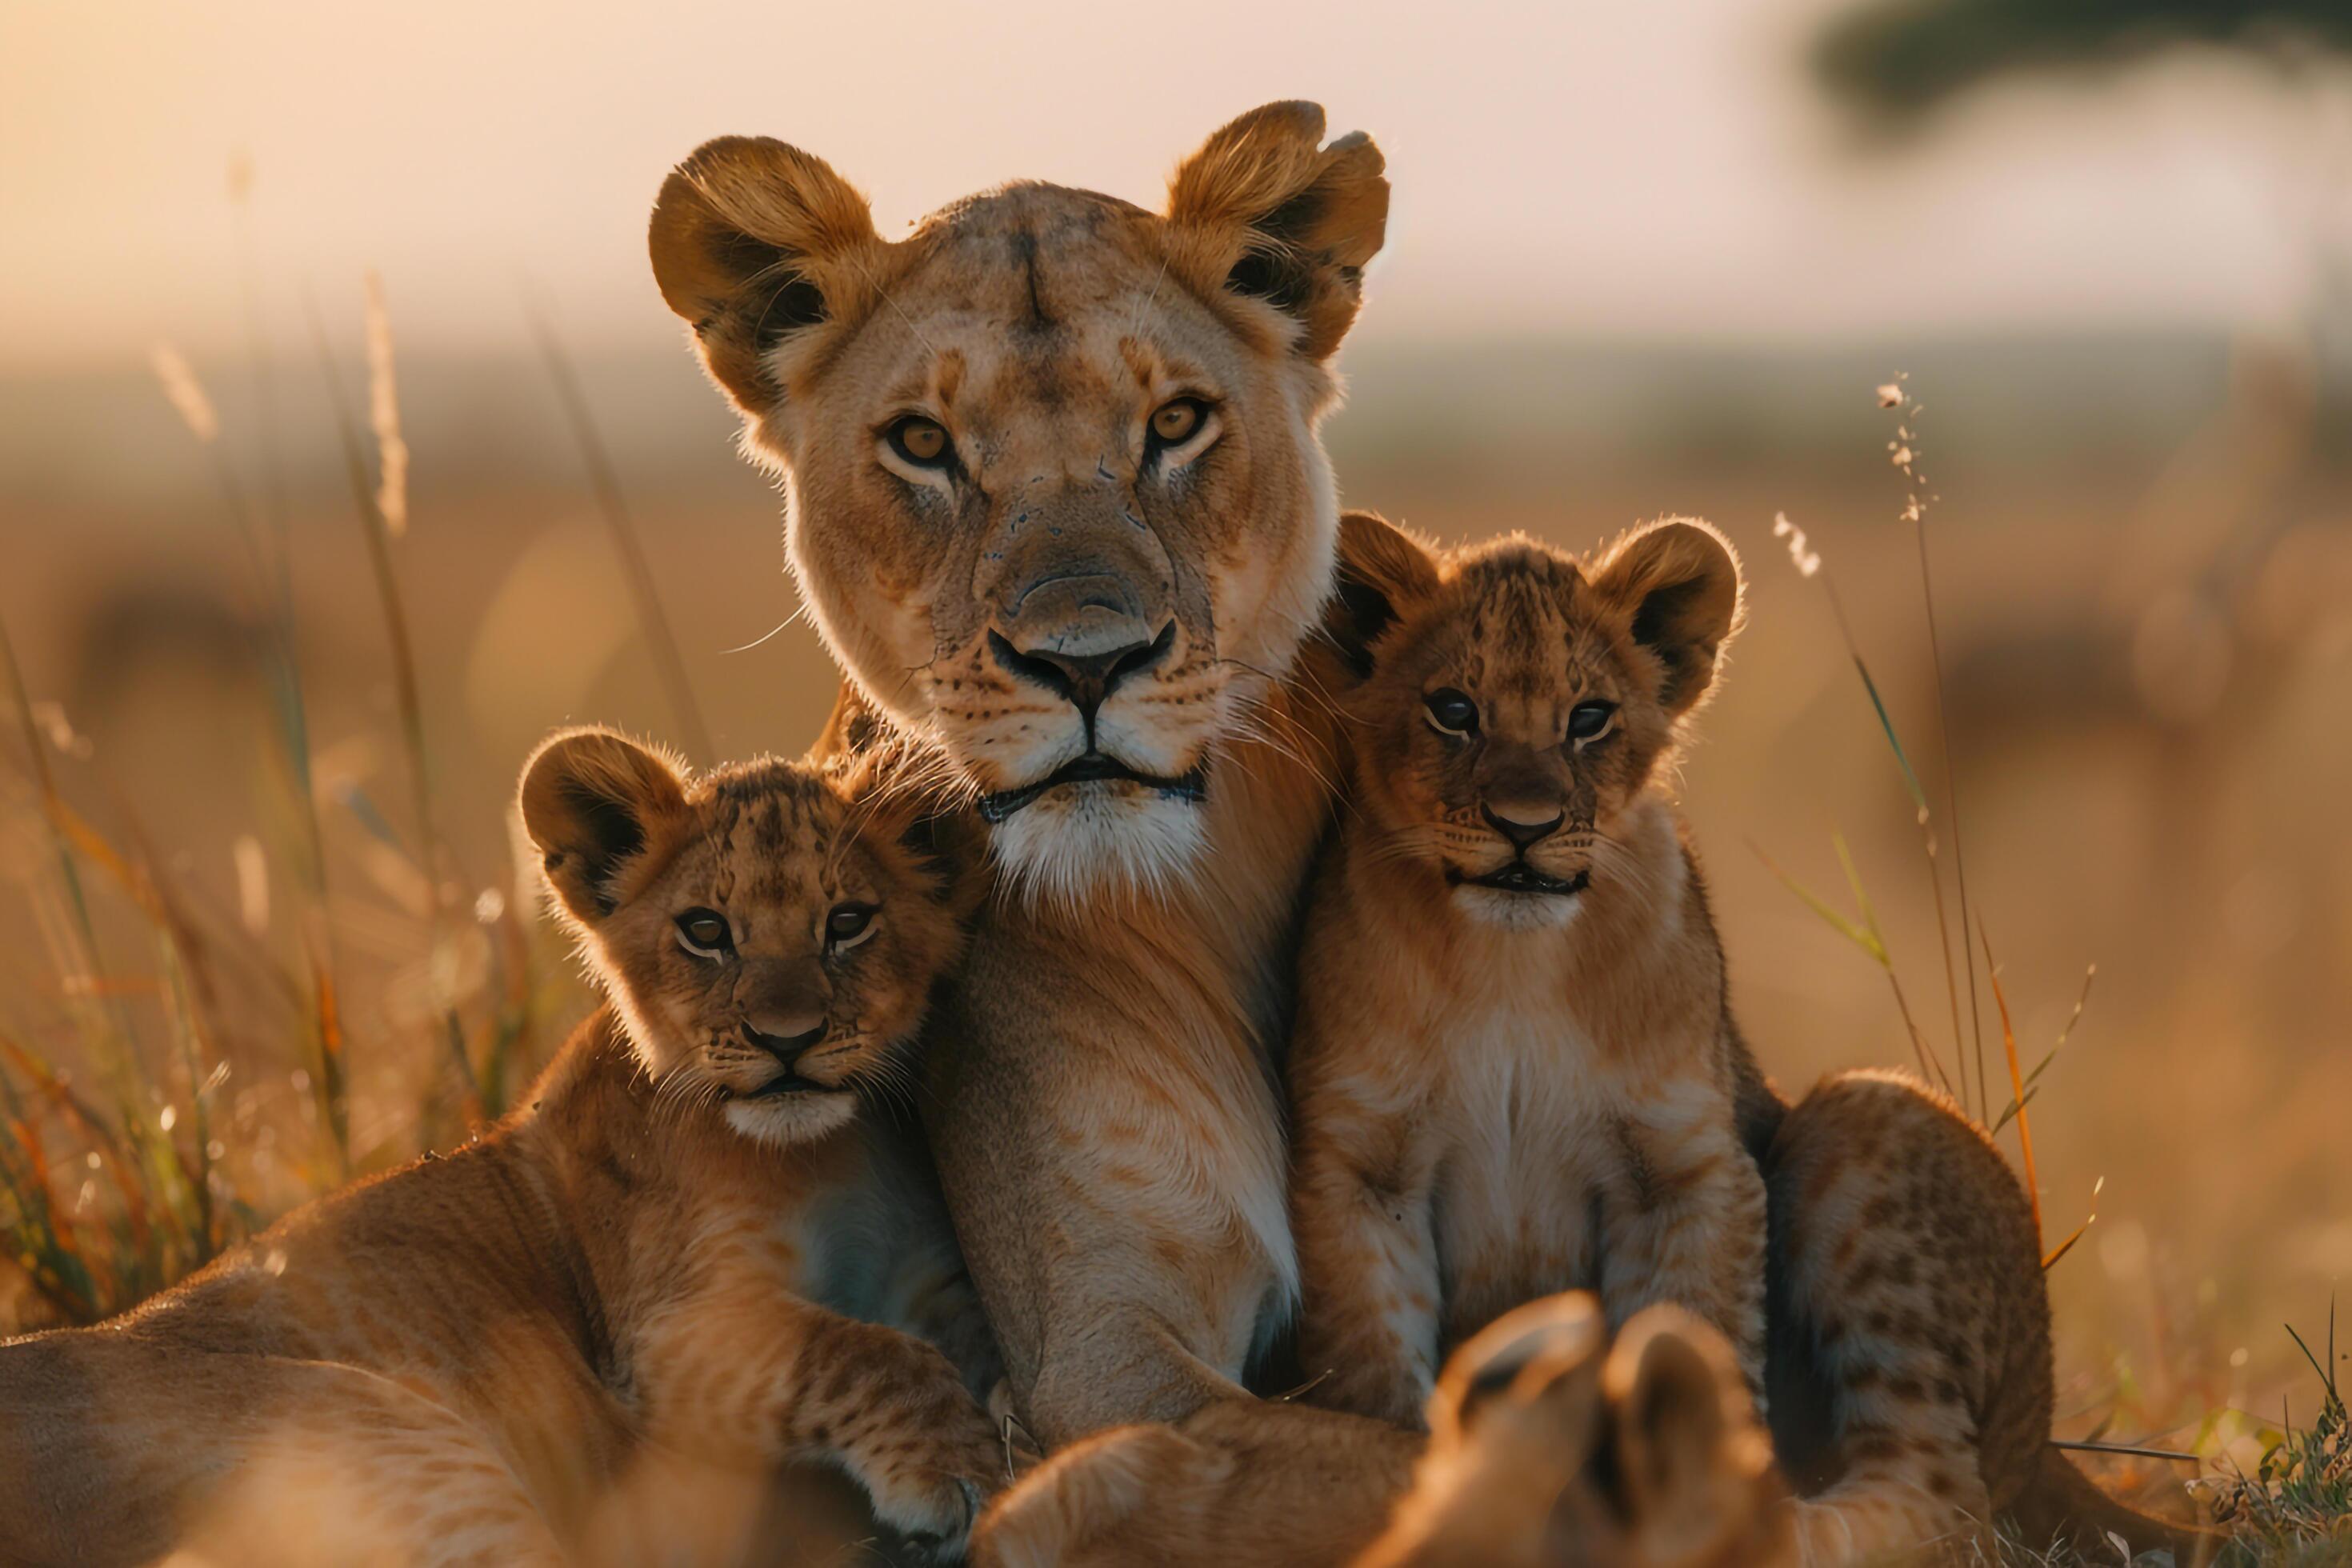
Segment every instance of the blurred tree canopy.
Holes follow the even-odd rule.
[[[2095,68],[2125,63],[2176,43],[2234,47],[2290,65],[2326,51],[2352,52],[2352,0],[1865,0],[1834,18],[1818,38],[1812,59],[1817,77],[1832,98],[1881,121],[1917,121],[1963,89],[2022,68]]]

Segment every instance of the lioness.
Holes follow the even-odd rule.
[[[1408,1477],[1421,1440],[1382,1423],[1244,1397],[1243,1381],[1296,1300],[1278,1079],[1302,883],[1333,807],[1336,746],[1328,693],[1348,671],[1312,635],[1338,587],[1332,629],[1346,644],[1360,595],[1334,571],[1348,545],[1317,423],[1337,402],[1330,360],[1354,319],[1388,210],[1382,156],[1361,134],[1326,142],[1318,107],[1283,102],[1242,115],[1177,167],[1162,214],[1096,194],[1024,182],[951,204],[894,242],[877,234],[866,201],[822,159],[770,139],[724,138],[697,150],[661,187],[647,235],[656,281],[745,425],[748,449],[784,479],[787,555],[816,626],[846,676],[828,747],[856,747],[894,728],[934,737],[979,797],[1005,892],[979,920],[964,979],[941,1014],[923,1110],[957,1230],[1004,1356],[1012,1400],[1032,1431],[1052,1447],[1118,1424],[1202,1415],[1206,1429],[1246,1430],[1300,1479],[1259,1499],[1374,1524]],[[2004,1229],[1969,1279],[1915,1273],[1920,1335],[1985,1295],[2043,1307],[1969,1382],[2002,1391],[2004,1430],[2048,1432],[2046,1299],[2031,1238]],[[1785,1240],[1807,1269],[1932,1246],[1937,1215],[1867,1200],[1816,1227],[1797,1183]],[[1801,1326],[1787,1361],[1817,1454],[1856,1408],[1853,1385],[1828,1383]],[[2017,1188],[1999,1162],[1950,1165],[1949,1208],[2008,1212]],[[1790,1167],[1841,1168],[1839,1116],[1792,1120]],[[1873,1114],[1936,1119],[1906,1091]]]
[[[1264,107],[1218,132],[1174,173],[1164,216],[1086,192],[1023,183],[952,205],[894,243],[875,235],[864,201],[822,161],[774,142],[730,138],[703,146],[662,187],[649,244],[663,296],[691,325],[707,366],[744,415],[751,448],[785,476],[788,554],[814,621],[849,675],[854,709],[937,739],[978,793],[1005,893],[981,923],[964,980],[940,1022],[925,1112],[955,1221],[1003,1351],[1013,1400],[1030,1430],[1053,1446],[1108,1426],[1241,1398],[1253,1355],[1284,1325],[1296,1292],[1276,1067],[1297,889],[1330,808],[1330,725],[1300,651],[1331,591],[1339,516],[1331,471],[1313,430],[1337,396],[1328,361],[1352,320],[1388,207],[1381,154],[1360,134],[1324,143],[1321,110],[1295,102]],[[1299,1409],[1299,1422],[1355,1426],[1403,1473],[1414,1444],[1368,1424]]]
[[[598,1507],[643,1464],[686,1458],[754,1475],[793,1458],[834,1461],[866,1489],[881,1521],[933,1551],[954,1554],[1004,1466],[994,1429],[947,1355],[899,1324],[954,1343],[986,1378],[985,1342],[918,1152],[863,1103],[906,1070],[896,1057],[963,943],[952,888],[898,837],[910,813],[879,786],[779,761],[742,764],[691,783],[660,757],[612,733],[577,731],[548,742],[523,775],[522,819],[609,1002],[571,1038],[522,1109],[477,1142],[318,1201],[120,1321],[0,1344],[0,1563],[145,1564],[174,1551],[224,1563],[561,1564],[609,1549]],[[659,1509],[664,1554],[687,1551],[698,1522]]]
[[[1660,1300],[1687,1308],[1731,1341],[1752,1388],[1763,1387],[1766,1186],[1742,1130],[1769,1095],[1726,1003],[1725,960],[1697,867],[1661,779],[1740,621],[1742,592],[1736,555],[1710,526],[1675,519],[1636,531],[1589,562],[1517,536],[1435,557],[1399,532],[1381,587],[1395,617],[1370,648],[1370,675],[1346,700],[1350,805],[1315,878],[1302,951],[1299,1014],[1289,1062],[1295,1138],[1294,1217],[1303,1268],[1301,1354],[1318,1404],[1417,1425],[1446,1352],[1515,1306],[1571,1288],[1595,1289],[1612,1326]]]

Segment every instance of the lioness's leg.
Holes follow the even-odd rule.
[[[1423,1440],[1386,1424],[1338,1412],[1239,1396],[1213,1403],[1179,1423],[1129,1426],[1098,1434],[1059,1453],[999,1500],[974,1535],[973,1556],[985,1568],[1232,1568],[1262,1563],[1307,1568],[1347,1563],[1379,1533],[1409,1482]]]
[[[1807,1563],[1847,1563],[1937,1542],[1981,1538],[2037,1470],[2050,1428],[2053,1391],[2049,1310],[2031,1210],[2018,1182],[1986,1136],[1943,1099],[1897,1074],[1865,1072],[1828,1079],[1788,1114],[1768,1159],[1774,1271],[1774,1354],[1810,1363],[1825,1401],[1826,1429],[1804,1435],[1773,1411],[1784,1461],[1800,1479],[1827,1483],[1799,1505],[1800,1537]]]
[[[515,1563],[549,1568],[564,1561],[552,1532],[509,1463],[485,1436],[451,1410],[373,1373],[334,1363],[215,1352],[149,1342],[133,1331],[48,1335],[0,1347],[0,1562],[17,1567],[148,1563],[171,1555],[189,1563],[293,1565],[331,1562],[427,1568]]]
[[[237,1476],[190,1523],[182,1560],[220,1568],[301,1568],[329,1563],[404,1568],[562,1568],[571,1561],[539,1507],[492,1438],[454,1411],[377,1376],[337,1364],[279,1363],[278,1415],[247,1438]]]

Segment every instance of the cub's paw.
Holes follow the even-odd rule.
[[[1005,1458],[996,1426],[958,1385],[952,1402],[943,1398],[892,1433],[880,1434],[864,1447],[853,1468],[868,1490],[877,1521],[902,1537],[919,1558],[927,1563],[961,1562],[972,1526],[989,1500],[1006,1482]]]

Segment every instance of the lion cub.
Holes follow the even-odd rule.
[[[1644,1309],[1610,1342],[1592,1297],[1579,1291],[1519,1306],[1470,1339],[1449,1361],[1429,1406],[1430,1447],[1387,1530],[1354,1568],[1535,1568],[1605,1563],[1613,1568],[1794,1568],[1800,1558],[1770,1443],[1721,1335],[1667,1304]]]
[[[478,1142],[316,1202],[157,1300],[101,1328],[38,1335],[0,1347],[0,1559],[15,1564],[149,1563],[178,1549],[207,1561],[558,1563],[614,1549],[598,1504],[673,1460],[756,1475],[794,1458],[834,1461],[864,1487],[879,1519],[926,1549],[955,1554],[1003,1464],[992,1427],[946,1353],[912,1329],[979,1355],[969,1289],[918,1149],[868,1109],[963,943],[952,891],[897,834],[912,817],[882,786],[776,760],[730,767],[698,782],[617,734],[587,730],[556,736],[528,764],[520,793],[524,825],[608,1003],[570,1039],[521,1110]],[[671,1508],[662,1519],[667,1561],[702,1521]]]
[[[1765,1186],[1742,1136],[1742,1112],[1767,1105],[1762,1079],[1727,1013],[1724,966],[1703,887],[1660,778],[1740,618],[1741,581],[1732,551],[1708,525],[1674,520],[1638,531],[1591,564],[1517,537],[1438,559],[1391,529],[1348,605],[1368,642],[1369,672],[1347,704],[1352,803],[1311,891],[1289,1073],[1296,1121],[1293,1203],[1303,1287],[1302,1347],[1316,1401],[1416,1426],[1445,1352],[1514,1306],[1568,1289],[1595,1289],[1612,1326],[1654,1300],[1681,1304],[1727,1337],[1752,1387],[1762,1389]]]

